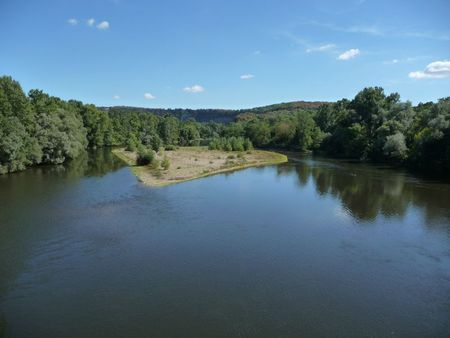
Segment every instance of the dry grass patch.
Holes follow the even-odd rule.
[[[130,165],[134,174],[144,183],[151,186],[162,186],[211,175],[218,173],[246,168],[249,167],[273,164],[282,163],[287,161],[287,156],[274,152],[259,150],[253,150],[249,152],[232,153],[218,150],[209,150],[205,147],[181,147],[175,150],[167,150],[162,154],[157,154],[156,159],[161,163],[165,159],[170,162],[170,166],[165,170],[161,168],[155,169],[148,166],[136,167],[136,153],[126,151],[123,149],[114,149],[113,153]]]

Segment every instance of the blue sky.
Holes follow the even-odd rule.
[[[89,1],[0,0],[0,74],[11,75],[20,82],[25,90],[36,88],[65,99],[72,98],[99,105],[127,105],[147,107],[244,108],[297,100],[334,100],[352,97],[365,86],[383,86],[388,93],[398,91],[403,99],[414,103],[433,100],[450,95],[450,1],[407,1],[352,0],[344,1],[243,1],[188,0],[182,1],[93,0]]]

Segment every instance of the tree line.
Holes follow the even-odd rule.
[[[26,95],[18,82],[7,76],[2,76],[0,80],[0,174],[8,173],[22,170],[29,166],[41,164],[59,164],[78,157],[88,148],[96,148],[125,145],[135,149],[142,145],[157,150],[160,146],[178,145],[185,146],[199,144],[201,126],[193,120],[182,122],[178,119],[170,115],[160,117],[153,114],[133,112],[126,114],[115,112],[108,113],[92,105],[73,100],[65,101],[59,98],[51,96],[39,90],[32,90]]]
[[[223,132],[237,136],[248,137],[256,147],[268,147],[306,151],[322,152],[330,156],[382,162],[388,162],[411,167],[424,171],[429,171],[448,175],[450,171],[450,97],[440,99],[437,103],[429,102],[414,106],[409,102],[402,102],[398,93],[386,95],[381,87],[364,88],[351,100],[344,99],[335,103],[325,104],[316,110],[302,110],[295,112],[282,112],[260,115],[244,114],[238,117],[238,121],[225,127]]]
[[[450,98],[440,99],[437,103],[429,102],[414,106],[409,102],[402,102],[397,92],[386,96],[383,89],[378,87],[365,88],[351,100],[344,99],[334,103],[325,103],[319,107],[294,109],[288,105],[275,105],[273,110],[248,110],[237,115],[233,123],[206,122],[200,123],[192,119],[184,121],[172,115],[156,115],[148,112],[117,108],[106,110],[74,100],[65,101],[48,95],[39,90],[32,90],[26,95],[18,82],[9,77],[0,77],[0,174],[21,170],[31,165],[50,163],[59,163],[78,157],[85,149],[109,146],[124,146],[133,151],[142,147],[157,151],[164,146],[167,150],[177,146],[208,145],[214,149],[222,149],[275,148],[307,152],[319,152],[338,157],[390,162],[425,170],[447,174],[450,172]]]

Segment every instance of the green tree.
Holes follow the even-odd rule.
[[[200,137],[200,135],[198,127],[196,122],[192,120],[190,120],[182,124],[179,135],[180,145],[185,146],[190,146],[188,145],[194,146],[199,145]]]
[[[297,119],[296,123],[295,144],[301,151],[305,151],[317,148],[322,140],[322,134],[320,130],[315,123],[314,119],[312,118],[311,114],[305,111],[298,112],[296,117]]]
[[[160,131],[160,135],[165,145],[178,145],[179,141],[179,135],[180,131],[179,124],[179,120],[172,116],[165,116],[161,121],[159,127]]]
[[[405,142],[405,136],[399,132],[395,134],[388,136],[384,145],[383,150],[384,154],[389,158],[402,161],[406,159],[407,155],[408,149]]]

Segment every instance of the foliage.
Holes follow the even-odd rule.
[[[166,156],[164,156],[163,160],[161,162],[161,166],[164,170],[168,170],[170,167],[170,161],[168,157]]]
[[[209,145],[209,149],[212,150],[237,151],[241,151],[253,149],[253,145],[249,139],[245,139],[242,137],[237,137],[233,136],[228,138],[227,137],[215,138],[212,139]]]
[[[26,96],[18,82],[4,75],[0,80],[0,173],[14,172],[39,163],[61,163],[80,156],[85,149],[120,145],[131,151],[139,150],[143,147],[157,151],[163,146],[166,150],[176,149],[177,145],[186,146],[204,144],[210,148],[228,151],[249,151],[255,146],[261,148],[277,148],[304,151],[320,151],[332,156],[382,161],[392,161],[427,171],[450,173],[450,98],[441,99],[437,103],[427,102],[413,107],[410,102],[401,102],[398,93],[386,95],[381,87],[370,87],[362,90],[351,100],[344,99],[334,103],[324,104],[288,103],[241,111],[197,110],[154,110],[154,114],[147,111],[128,107],[103,109],[76,101],[66,101],[48,95],[39,90],[32,90]],[[186,117],[202,116],[201,120],[205,122],[207,113],[227,121],[234,117],[236,122],[226,123],[208,122],[200,123]],[[154,166],[156,158],[149,162]]]
[[[136,160],[136,164],[140,166],[148,165],[151,164],[155,157],[154,151],[146,148],[142,146],[138,149]]]

